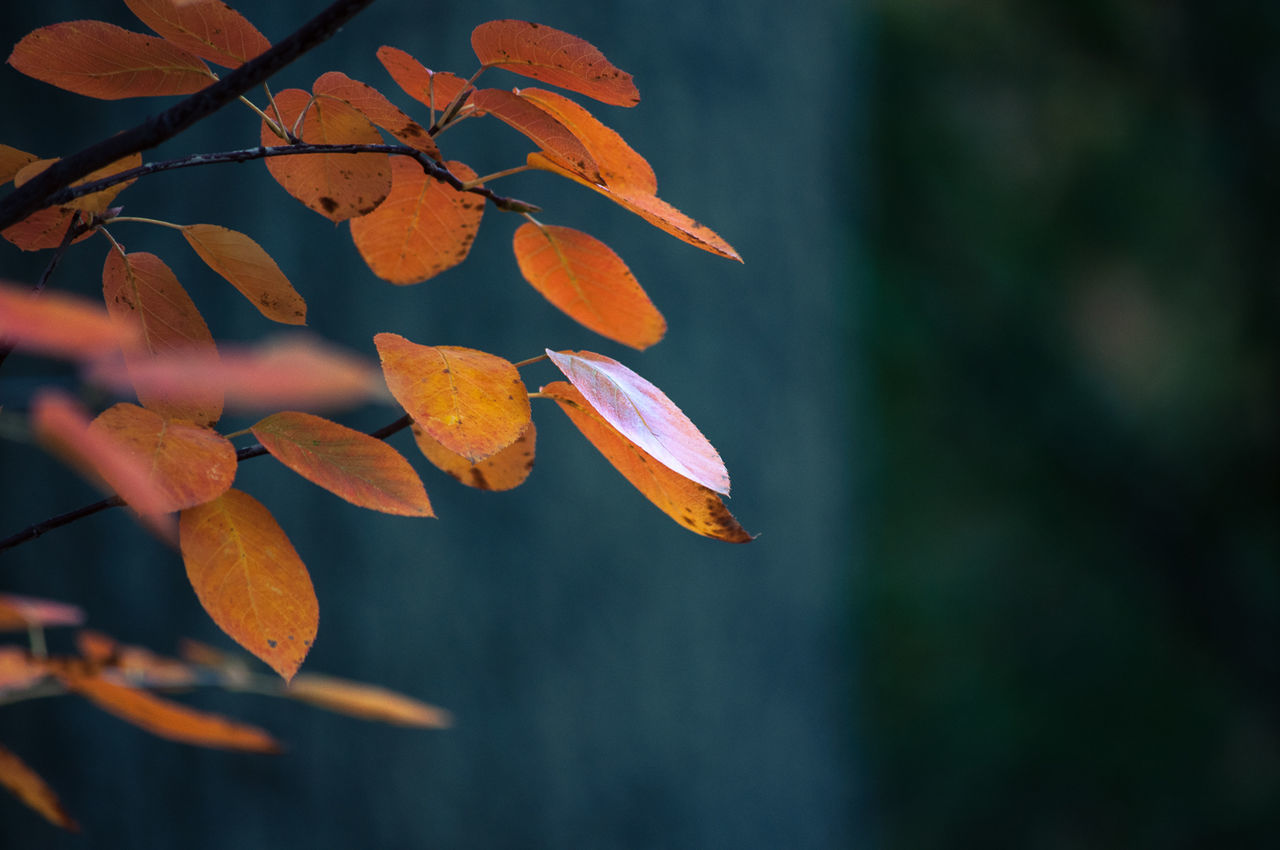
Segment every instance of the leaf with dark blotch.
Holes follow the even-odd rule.
[[[535,88],[526,88],[515,91],[517,95],[552,116],[578,139],[595,161],[602,181],[613,190],[628,194],[657,194],[656,177],[650,164],[628,145],[617,132],[602,123],[583,107],[574,101],[557,93]]]
[[[578,429],[625,478],[650,501],[678,523],[700,535],[728,542],[745,543],[754,539],[730,513],[717,493],[671,470],[622,434],[601,416],[574,386],[564,382],[555,382],[542,388],[541,392],[554,398]]]
[[[183,227],[181,232],[195,252],[207,265],[241,292],[265,317],[284,324],[305,325],[306,303],[273,260],[259,244],[244,234],[224,227],[208,224],[196,224]]]
[[[406,94],[438,112],[443,110],[466,88],[466,81],[448,72],[438,72],[429,70],[404,50],[388,46],[381,46],[377,52],[377,57],[387,71]]]
[[[268,50],[271,44],[247,19],[220,0],[125,0],[126,4],[140,20],[168,41],[200,57],[223,67],[234,68]]]
[[[328,676],[304,673],[296,676],[284,692],[285,696],[336,712],[364,719],[398,725],[425,728],[447,728],[452,725],[452,717],[447,711],[384,688]]]
[[[599,179],[599,172],[592,156],[579,140],[554,117],[535,105],[510,92],[497,89],[481,89],[475,93],[474,100],[477,110],[498,118],[527,137],[542,149],[567,162],[577,171],[594,180]]]
[[[140,339],[140,331],[137,325],[113,320],[99,304],[77,296],[47,291],[35,297],[31,290],[0,283],[0,339],[3,343],[43,355],[80,359],[90,359],[136,345]]]
[[[497,20],[482,24],[474,29],[471,38],[473,49],[484,66],[501,68],[586,95],[603,102],[621,106],[634,106],[641,100],[631,75],[615,67],[597,48],[580,38],[547,26],[519,20]]]
[[[441,160],[440,152],[427,130],[404,113],[376,89],[336,71],[330,71],[318,78],[313,85],[313,94],[324,95],[341,100],[360,112],[374,124],[385,130],[401,142],[427,154],[437,160]]]
[[[17,43],[7,62],[23,74],[77,94],[109,100],[133,97],[191,94],[213,82],[213,75],[198,57],[160,38],[131,31],[102,21],[79,20],[55,24],[34,30]]]
[[[464,485],[485,491],[503,491],[513,489],[523,483],[532,471],[535,455],[536,431],[534,424],[531,420],[521,435],[514,443],[474,464],[466,458],[447,449],[415,423],[411,428],[417,445],[422,453],[432,464]]]
[[[79,831],[79,827],[66,811],[57,796],[44,780],[7,748],[0,746],[0,783],[26,805],[55,825],[67,830],[75,832]]]

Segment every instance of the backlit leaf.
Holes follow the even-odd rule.
[[[403,516],[435,516],[418,475],[406,460],[386,442],[320,417],[300,412],[281,412],[261,420],[251,428],[253,434],[270,453],[282,463],[305,478],[358,506]]]
[[[63,206],[46,208],[5,229],[0,235],[23,250],[33,251],[55,248],[61,244],[78,209],[94,215],[106,212],[117,195],[133,181],[124,181],[105,189],[76,199]],[[138,166],[142,163],[141,153],[134,153],[93,172],[71,185],[76,186],[101,179]],[[21,185],[57,160],[36,160],[23,167],[15,177],[15,185]],[[91,229],[74,238],[73,243],[81,241],[92,235]]]
[[[63,626],[78,626],[84,622],[84,611],[77,606],[57,601],[12,594],[0,594],[0,630],[25,630],[30,627],[45,628]]]
[[[408,116],[392,103],[380,92],[366,84],[352,79],[341,72],[331,71],[318,78],[313,85],[313,94],[330,96],[346,103],[357,110],[373,123],[385,130],[401,142],[425,153],[437,160],[442,159],[437,146],[424,128]]]
[[[171,43],[200,57],[223,67],[233,68],[269,49],[270,44],[262,34],[240,14],[219,0],[125,0],[126,4],[140,20]]]
[[[498,118],[526,136],[541,148],[570,163],[575,170],[594,179],[599,179],[596,163],[581,142],[552,116],[540,108],[510,92],[497,89],[481,89],[474,94],[474,102],[477,109]]]
[[[555,160],[540,152],[531,152],[527,157],[527,164],[531,167],[551,172],[575,181],[596,191],[657,227],[681,240],[714,254],[741,262],[741,258],[733,248],[716,233],[655,196],[632,191],[628,189],[621,191],[594,182],[585,176],[574,171],[564,163]]]
[[[534,464],[536,435],[535,424],[531,421],[515,442],[482,460],[474,463],[448,449],[424,432],[420,425],[414,424],[412,430],[416,443],[423,454],[432,464],[467,486],[486,491],[503,491],[515,488],[526,480]]]
[[[641,100],[631,75],[617,68],[596,48],[580,38],[544,25],[516,20],[498,20],[482,24],[473,30],[471,41],[475,53],[484,66],[501,68],[586,95],[606,103],[622,106],[634,106]]]
[[[213,82],[212,74],[198,57],[161,38],[131,31],[102,21],[80,20],[55,24],[34,30],[17,43],[7,62],[21,73],[63,89],[94,98],[111,100],[131,97],[191,94]]]
[[[46,291],[35,297],[31,290],[0,283],[0,341],[44,355],[72,358],[91,358],[136,344],[141,336],[137,325],[112,320],[100,304],[72,295]]]
[[[654,458],[674,471],[718,493],[729,494],[729,476],[718,453],[682,411],[656,386],[615,360],[592,352],[548,352],[548,356],[604,420]]]
[[[207,265],[234,286],[267,318],[286,324],[305,325],[306,304],[269,255],[250,237],[228,228],[207,224],[196,224],[183,227],[182,232],[189,244]]]
[[[448,728],[452,723],[451,715],[447,711],[384,688],[327,676],[303,673],[296,677],[284,692],[286,696],[343,714],[391,724],[424,728]]]
[[[527,391],[514,365],[504,359],[488,353],[460,347],[418,345],[394,333],[380,333],[373,338],[381,357],[384,376],[393,396],[426,433],[450,451],[476,463],[510,445],[518,439],[531,419]]]
[[[90,430],[112,442],[122,450],[135,458],[139,466],[149,470],[147,485],[148,497],[154,501],[154,494],[160,494],[163,512],[176,511],[214,499],[230,488],[236,474],[237,464],[236,450],[229,440],[210,429],[180,420],[166,419],[151,411],[129,403],[119,403],[106,410],[93,420]],[[132,480],[115,480],[108,470],[102,470],[103,476],[112,488],[137,509],[135,496],[130,492]]]
[[[294,197],[310,208],[338,223],[370,212],[384,199],[392,186],[387,154],[361,153],[357,154],[311,154],[266,158],[266,165],[273,177]],[[311,95],[299,89],[287,89],[276,94],[274,98],[286,127],[291,129],[305,108],[306,114],[297,134],[303,142],[318,144],[383,144],[383,139],[367,118],[347,103],[329,96],[317,96],[313,104]],[[264,146],[278,145],[282,142],[263,121],[260,140]]]
[[[188,577],[203,607],[222,630],[288,681],[295,674],[312,645],[318,626],[318,605],[309,575],[294,547],[267,508],[246,493],[232,488],[216,500],[183,511],[180,520],[180,545]]]
[[[435,72],[426,68],[409,54],[401,49],[383,45],[377,52],[377,57],[394,80],[406,94],[438,112],[446,108],[451,102],[466,86],[466,81],[448,72]]]
[[[112,681],[97,675],[66,671],[60,676],[68,688],[86,698],[99,708],[158,737],[202,747],[272,753],[280,752],[281,748],[268,733],[254,726],[230,720],[219,715],[197,710],[182,704],[159,697],[147,691]]]
[[[666,322],[625,264],[607,245],[584,233],[570,228],[525,222],[515,232],[513,247],[522,274],[527,281],[553,304],[582,325],[609,338],[638,349],[643,349],[659,341],[666,331]]]
[[[485,201],[480,195],[461,191],[426,174],[421,165],[407,157],[395,157],[391,164],[393,179],[391,192],[375,211],[351,222],[352,238],[363,259],[378,277],[398,285],[412,284],[426,280],[462,262],[467,256],[483,216]],[[448,169],[463,181],[475,179],[475,172],[460,162],[447,162]]]
[[[629,146],[619,134],[599,121],[578,103],[557,93],[535,88],[517,89],[518,96],[551,115],[577,138],[595,161],[604,184],[624,194],[656,194],[657,187],[656,177],[649,163]]]
[[[93,214],[105,213],[117,195],[134,182],[134,180],[125,180],[107,188],[72,200],[63,206],[64,209],[76,209]],[[99,180],[142,165],[142,158],[140,153],[135,152],[105,166],[74,182],[71,186],[78,186]],[[35,160],[24,167],[14,176],[15,186],[21,186],[59,160],[55,159]]]
[[[753,539],[730,513],[717,493],[669,469],[620,433],[598,413],[572,385],[564,382],[555,382],[542,388],[542,392],[553,397],[578,429],[624,477],[650,501],[677,522],[698,534],[727,542],[744,543]]]
[[[56,795],[43,779],[7,748],[0,746],[0,784],[6,788],[25,804],[55,825],[70,831],[79,831],[79,827],[66,811]]]
[[[177,354],[217,362],[217,349],[209,329],[194,303],[166,264],[152,253],[136,252],[125,255],[113,248],[108,252],[103,271],[104,296],[108,311],[114,319],[142,327],[143,345],[125,352],[125,365],[130,375],[137,371],[140,378],[152,360]],[[143,405],[166,418],[186,419],[205,425],[215,423],[222,414],[223,394],[219,387],[192,383],[161,388],[140,379],[134,386]]]
[[[0,182],[7,182],[13,179],[22,168],[38,159],[35,155],[24,152],[8,145],[0,144]]]

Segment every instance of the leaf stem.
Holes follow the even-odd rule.
[[[465,182],[464,186],[468,190],[485,183],[508,176],[530,170],[530,166],[523,164],[522,165],[485,175]]]
[[[513,364],[516,368],[520,368],[548,359],[548,357],[545,353]]]
[[[173,229],[182,230],[185,226],[170,222],[150,218],[129,216],[117,216],[108,220],[112,223],[121,222],[132,222],[152,224]]]

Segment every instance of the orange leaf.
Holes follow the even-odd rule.
[[[120,643],[109,636],[92,630],[82,630],[76,634],[76,646],[82,657],[90,661],[94,668],[109,667],[113,676],[119,676],[129,684],[140,687],[182,687],[194,684],[197,677],[188,665],[175,659],[164,657],[144,648]]]
[[[741,258],[733,248],[716,233],[655,196],[627,190],[619,191],[593,181],[541,152],[533,152],[527,155],[527,164],[531,167],[551,172],[575,181],[596,191],[657,227],[681,240],[714,254],[741,262]]]
[[[424,281],[462,262],[468,254],[483,216],[485,201],[480,195],[461,191],[426,174],[421,165],[407,157],[396,157],[392,163],[392,190],[384,202],[373,212],[351,222],[351,236],[363,259],[378,277],[398,285],[407,285]],[[458,179],[468,181],[475,178],[475,172],[460,162],[449,162],[445,164]]]
[[[158,737],[204,747],[275,753],[282,750],[268,733],[254,726],[232,721],[222,716],[197,710],[176,702],[161,698],[147,691],[114,682],[101,677],[66,670],[59,675],[69,689],[87,698],[98,707],[119,718],[135,725]]]
[[[405,51],[389,46],[381,46],[377,52],[377,57],[384,67],[405,93],[427,106],[438,111],[445,109],[449,104],[466,86],[466,81],[449,72],[434,72],[425,67]]]
[[[306,304],[273,260],[254,240],[239,232],[215,225],[196,224],[183,227],[182,232],[187,241],[204,262],[241,292],[267,318],[286,324],[305,325]]]
[[[338,71],[326,72],[313,83],[313,94],[326,95],[342,101],[357,110],[373,123],[384,129],[401,142],[425,153],[437,160],[442,158],[435,143],[424,128],[404,113],[377,90],[366,84],[352,79]]]
[[[6,748],[0,745],[0,783],[27,805],[55,825],[73,832],[79,831],[79,827],[66,811],[57,796],[47,784],[17,756]]]
[[[281,412],[261,420],[251,428],[253,434],[274,457],[301,476],[358,506],[403,516],[435,516],[418,475],[405,459],[384,441],[317,416],[295,412]]]
[[[381,687],[321,675],[304,673],[297,676],[284,692],[286,696],[337,712],[361,718],[399,725],[427,728],[446,728],[452,725],[452,717],[447,711]]]
[[[166,264],[153,254],[138,252],[125,255],[113,248],[108,252],[103,271],[104,296],[109,314],[120,321],[141,325],[144,347],[125,352],[125,364],[129,373],[141,376],[148,363],[157,358],[179,353],[217,361],[217,350],[212,335],[194,303]],[[224,393],[216,386],[190,384],[160,389],[139,381],[135,386],[141,404],[166,418],[187,419],[203,425],[213,424],[221,417]]]
[[[25,630],[33,626],[43,628],[62,626],[77,626],[84,622],[84,612],[76,606],[56,601],[10,594],[0,594],[0,630]]]
[[[530,420],[530,411],[527,391],[514,365],[500,357],[471,349],[447,346],[432,347],[416,344],[394,333],[379,333],[373,339],[381,357],[384,376],[393,396],[427,434],[451,451],[475,463],[516,442]]]
[[[269,49],[270,43],[251,23],[220,0],[125,0],[126,4],[135,15],[155,32],[179,47],[220,66],[233,68]]]
[[[119,449],[135,458],[137,465],[148,470],[147,497],[153,500],[158,492],[164,512],[178,511],[216,498],[230,488],[237,470],[236,450],[229,440],[210,429],[180,420],[170,420],[133,404],[119,403],[100,414],[93,421],[90,430],[115,444]],[[125,500],[137,509],[135,496],[130,491],[131,480],[114,480],[109,470],[102,470],[104,478]]]
[[[753,539],[728,511],[719,495],[662,464],[618,431],[600,415],[573,386],[564,382],[555,382],[542,388],[542,392],[553,397],[578,429],[624,477],[650,501],[677,522],[698,534],[727,542],[742,543]]]
[[[531,420],[515,442],[475,464],[448,449],[424,432],[420,425],[414,424],[412,430],[416,442],[423,455],[435,466],[467,486],[486,491],[503,491],[513,489],[523,483],[532,471],[536,437],[536,428]]]
[[[134,181],[124,181],[105,189],[76,199],[63,206],[46,208],[5,229],[0,235],[23,250],[32,251],[54,248],[60,245],[72,222],[77,210],[92,214],[104,214],[116,196]],[[95,181],[141,165],[141,153],[134,153],[93,172],[71,185],[76,186]],[[21,185],[57,160],[35,160],[20,169],[14,178],[15,185]],[[73,240],[73,244],[89,237],[93,231],[86,231]]]
[[[310,208],[338,223],[370,212],[385,198],[392,185],[387,154],[362,153],[358,154],[312,154],[267,158],[265,162],[270,173],[290,194]],[[305,108],[306,114],[298,134],[302,141],[315,144],[383,144],[382,136],[359,111],[341,100],[327,96],[313,97],[301,89],[285,89],[274,96],[286,127],[292,128]],[[267,146],[281,144],[264,120],[261,131],[261,143]]]
[[[484,66],[501,68],[586,95],[606,103],[622,106],[634,106],[641,100],[631,75],[618,69],[596,48],[580,38],[544,25],[516,20],[497,20],[482,24],[474,29],[471,38],[473,49]]]
[[[183,511],[180,520],[180,546],[190,581],[203,607],[222,630],[287,680],[293,677],[312,645],[318,625],[318,605],[309,575],[293,546],[268,509],[243,491],[231,489],[215,500]]]
[[[579,140],[555,118],[531,103],[509,92],[496,89],[482,89],[475,93],[474,100],[477,110],[493,115],[526,136],[541,148],[571,164],[575,170],[594,179],[599,179],[597,166],[591,155]]]
[[[226,349],[216,358],[200,353],[175,352],[130,366],[107,360],[95,362],[86,374],[90,381],[118,391],[126,391],[132,386],[151,395],[177,396],[193,390],[220,392],[228,406],[243,409],[286,406],[316,409],[347,406],[372,399],[385,399],[386,391],[372,365],[361,358],[303,336],[270,341],[254,349]]]
[[[38,159],[35,155],[24,152],[8,145],[0,144],[0,182],[12,181],[22,168]]]
[[[190,94],[212,83],[213,75],[198,57],[164,40],[96,20],[80,20],[55,24],[34,30],[17,43],[7,62],[21,73],[71,92],[95,98],[111,100],[131,97]]]
[[[643,349],[659,341],[666,332],[666,322],[625,264],[607,245],[584,233],[567,227],[550,226],[526,222],[515,233],[513,247],[522,274],[529,283],[553,304],[582,325],[609,338],[638,349]]]
[[[590,406],[608,423],[654,458],[674,471],[718,493],[729,494],[729,476],[718,453],[689,419],[661,390],[617,361],[593,352],[548,352],[548,356],[582,394]]]
[[[0,339],[5,343],[46,355],[74,358],[92,358],[118,349],[131,347],[140,339],[139,327],[112,320],[99,304],[75,296],[54,292],[43,292],[38,297],[31,291],[0,283]]]
[[[17,646],[5,645],[0,647],[0,695],[9,692],[24,690],[44,678],[49,673],[45,662],[30,655],[27,650]]]
[[[657,181],[651,166],[623,140],[619,134],[599,121],[579,104],[557,93],[535,88],[517,89],[518,96],[551,115],[577,138],[595,161],[604,184],[624,194],[657,194]]]

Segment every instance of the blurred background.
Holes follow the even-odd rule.
[[[735,480],[730,509],[759,540],[735,547],[689,535],[634,493],[551,406],[537,406],[538,465],[528,484],[508,494],[473,493],[419,462],[439,520],[415,521],[361,512],[265,459],[245,464],[236,483],[271,507],[311,570],[321,605],[321,633],[304,669],[376,682],[451,709],[458,725],[445,733],[388,728],[246,694],[194,693],[189,702],[267,727],[290,747],[281,758],[210,752],[157,740],[67,697],[0,707],[0,738],[56,787],[87,834],[67,837],[0,796],[0,845],[52,847],[1017,847],[1264,847],[1280,825],[1280,579],[1276,193],[1280,122],[1280,8],[1242,2],[987,2],[651,3],[629,7],[486,1],[440,9],[382,0],[273,84],[303,87],[333,67],[378,86],[408,109],[372,55],[386,42],[438,69],[471,73],[470,29],[488,18],[525,17],[583,36],[635,77],[644,100],[637,109],[592,108],[653,163],[664,198],[715,229],[745,256],[739,267],[672,240],[594,195],[540,174],[512,177],[501,190],[543,205],[542,221],[585,228],[618,251],[669,319],[668,339],[642,354],[620,349],[565,320],[519,279],[508,243],[517,221],[489,210],[468,262],[418,287],[392,288],[365,270],[345,232],[290,200],[259,164],[155,176],[121,195],[129,214],[233,226],[261,241],[309,302],[311,330],[368,355],[379,330],[523,359],[546,348],[589,348],[618,358],[663,388],[718,446]],[[119,515],[102,514],[0,555],[0,590],[61,598],[86,608],[91,626],[164,652],[184,635],[230,647],[196,603],[178,559]],[[89,102],[0,69],[4,143],[44,155],[66,155],[149,114],[156,102]],[[49,458],[11,441],[1,442],[3,535],[98,497]],[[112,233],[171,262],[221,339],[252,339],[272,329],[166,231],[121,223]],[[521,160],[527,144],[507,127],[469,122],[443,137],[444,152],[485,174]],[[55,20],[92,16],[139,29],[122,4],[55,1],[0,10],[3,44]],[[256,124],[244,110],[229,110],[146,156],[151,160],[256,143]],[[56,364],[14,356],[0,373],[0,404],[19,408],[36,384],[67,379]],[[93,293],[107,246],[95,239],[69,253],[53,285]],[[323,4],[292,2],[242,10],[276,41]],[[6,279],[34,281],[45,260],[0,245]],[[354,411],[342,421],[371,429],[395,417],[383,409]],[[519,86],[520,78],[489,71],[485,85]],[[531,386],[557,379],[533,367]]]

